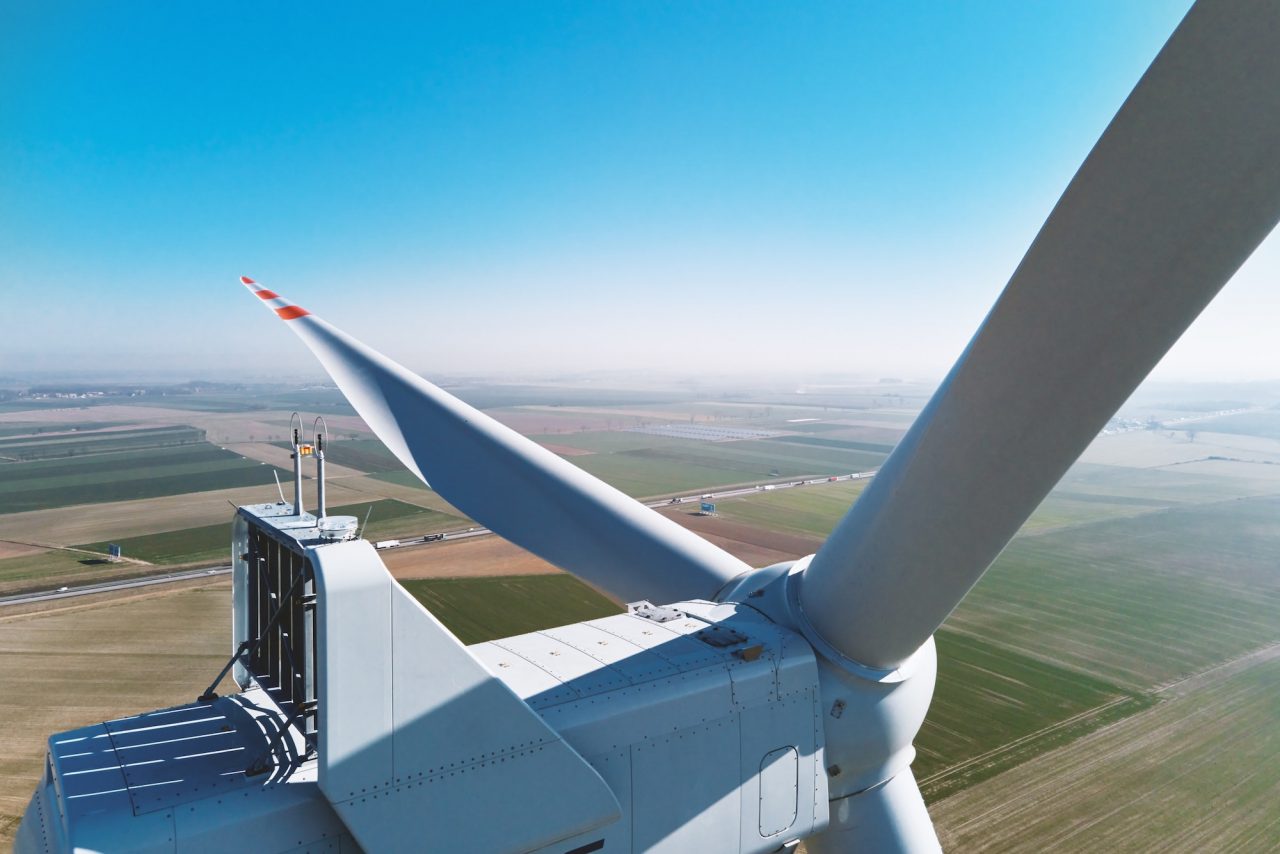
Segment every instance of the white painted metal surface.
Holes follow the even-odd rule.
[[[284,721],[264,691],[253,689],[233,697],[167,709],[70,731],[51,738],[45,774],[20,828],[14,849],[21,852],[59,852],[63,851],[216,852],[228,850],[228,839],[253,839],[253,850],[283,852],[306,846],[315,851],[356,851],[355,843],[317,786],[315,760],[292,763],[287,770],[248,778],[242,771],[268,747],[268,738]],[[298,740],[290,739],[276,750],[297,753]]]
[[[390,577],[373,548],[365,540],[313,548],[311,552],[319,588],[319,637],[321,642],[319,784],[351,832],[367,851],[445,850],[528,851],[616,822],[621,812],[613,792],[589,764],[512,691],[477,662],[458,641]],[[501,804],[499,821],[489,809],[477,811],[476,804]]]
[[[690,600],[668,606],[684,616],[662,622],[630,613],[472,646],[468,650],[513,689],[590,762],[615,789],[623,808],[622,820],[602,833],[606,850],[711,851],[770,851],[826,826],[826,778],[817,663],[803,639],[749,607]],[[790,784],[782,786],[769,758],[781,751],[790,758]]]

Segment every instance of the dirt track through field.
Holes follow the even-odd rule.
[[[18,541],[6,540],[0,540],[0,559],[24,556],[36,554],[46,551],[45,547],[40,545]]]

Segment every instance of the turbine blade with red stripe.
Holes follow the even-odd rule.
[[[251,279],[240,279],[307,344],[369,427],[408,468],[458,509],[512,542],[625,601],[651,599],[661,602],[710,597],[727,581],[750,567],[731,555],[465,403]]]

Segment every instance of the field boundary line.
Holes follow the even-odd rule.
[[[1050,734],[1115,707],[1125,702],[1136,699],[1131,695],[1122,695],[1105,703],[1085,710],[1076,714],[965,760],[957,764],[941,770],[919,781],[921,787],[936,782],[944,781],[976,765],[997,757],[1046,735]]]
[[[1259,663],[1280,656],[1280,641],[1275,641],[1263,645],[1233,658],[1210,666],[1199,671],[1156,686],[1150,689],[1150,693],[1158,695],[1164,694],[1189,682],[1214,676],[1218,671],[1240,665],[1252,666],[1253,663]],[[1226,676],[1232,673],[1228,672],[1220,675]],[[1259,662],[1250,662],[1256,658]]]

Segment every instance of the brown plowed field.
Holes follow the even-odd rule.
[[[821,539],[796,534],[767,530],[758,527],[713,516],[703,516],[684,510],[670,510],[663,513],[685,527],[699,534],[754,567],[758,567],[781,561],[795,559],[815,552],[822,543]]]
[[[397,579],[411,579],[555,574],[562,571],[552,565],[497,536],[490,535],[480,537],[386,550],[379,553],[388,568]]]

